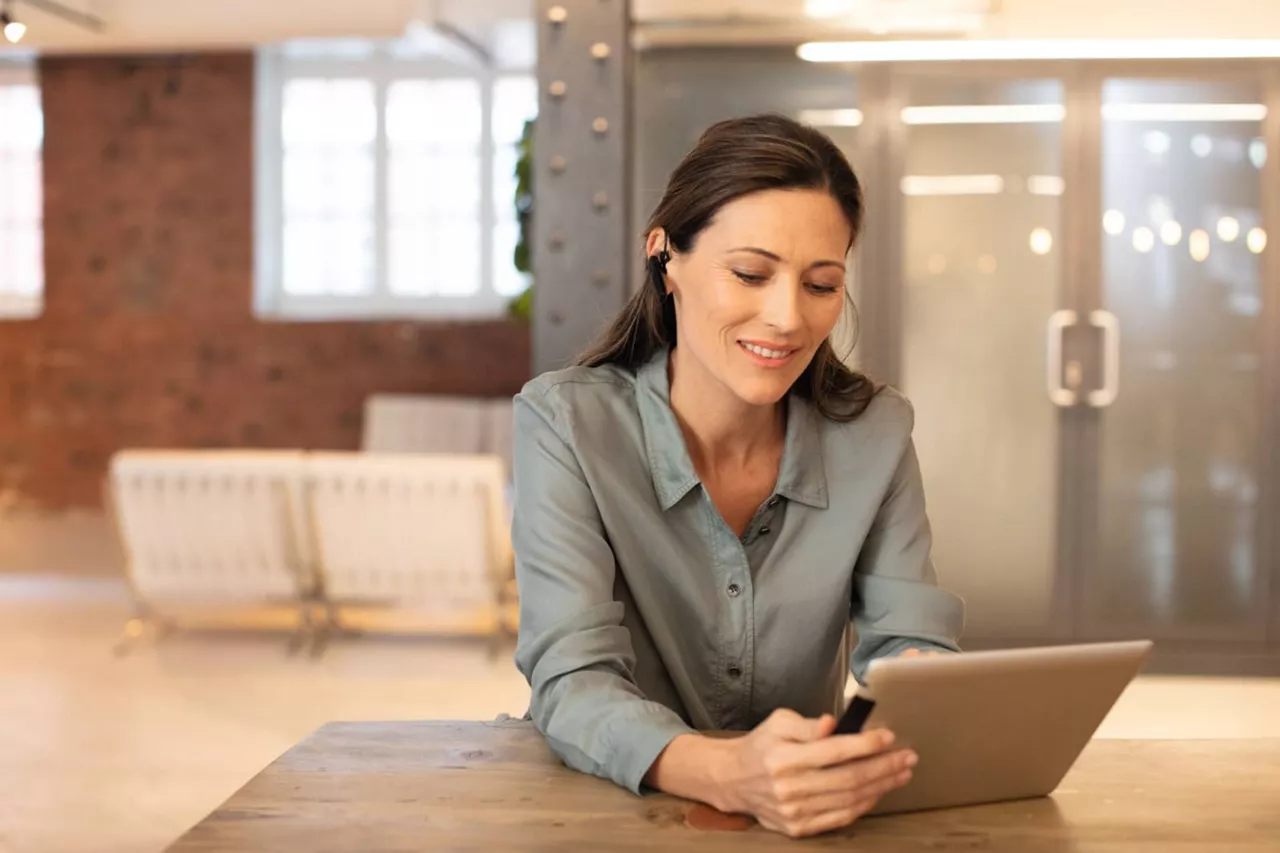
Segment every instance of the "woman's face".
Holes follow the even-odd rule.
[[[770,405],[782,399],[835,327],[844,307],[845,256],[851,241],[851,227],[838,202],[824,190],[764,190],[727,203],[697,237],[689,253],[674,254],[668,268],[668,285],[676,301],[678,347],[694,358],[708,374],[749,405]],[[648,240],[650,256],[663,249],[661,232],[655,231]]]

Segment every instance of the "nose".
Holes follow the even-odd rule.
[[[782,333],[789,334],[799,329],[802,323],[802,290],[799,280],[789,275],[778,275],[767,289],[762,310],[762,317],[765,322]]]

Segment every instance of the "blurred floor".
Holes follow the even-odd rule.
[[[180,633],[118,659],[110,653],[130,608],[125,586],[109,572],[91,568],[95,551],[110,546],[109,537],[93,538],[94,524],[82,521],[61,532],[89,531],[79,544],[67,538],[50,548],[65,562],[61,570],[39,574],[6,572],[14,566],[0,561],[0,851],[7,853],[61,853],[65,851],[157,851],[181,834],[288,747],[326,721],[344,719],[483,719],[524,710],[529,692],[506,654],[492,661],[483,642],[365,637],[335,643],[321,659],[287,656],[283,635]],[[1099,731],[1104,737],[1280,737],[1280,682],[1152,677],[1134,683]],[[0,558],[32,552],[0,534]]]
[[[333,643],[321,659],[286,655],[283,635],[175,634],[157,645],[142,645],[122,659],[111,654],[130,606],[123,583],[107,579],[38,578],[0,575],[0,786],[0,851],[7,853],[60,853],[64,851],[159,851],[295,742],[329,720],[444,718],[489,720],[501,713],[523,714],[529,691],[506,655],[491,660],[483,641],[413,640],[366,637]]]

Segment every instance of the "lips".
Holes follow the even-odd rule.
[[[760,366],[769,367],[777,367],[786,364],[798,350],[791,348],[779,348],[746,341],[738,341],[739,345],[748,356]]]

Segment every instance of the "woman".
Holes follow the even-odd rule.
[[[733,812],[754,814],[764,826],[792,835],[818,834],[850,823],[910,777],[913,753],[892,750],[889,733],[831,736],[850,667],[859,678],[872,659],[888,655],[957,650],[963,605],[935,585],[920,474],[910,436],[914,415],[903,397],[842,366],[829,339],[845,305],[845,263],[864,219],[860,185],[846,159],[823,134],[779,116],[759,116],[715,124],[677,168],[647,230],[648,280],[578,366],[533,379],[516,399],[514,542],[521,614],[516,662],[533,690],[529,715],[565,764],[638,791],[645,785]],[[709,730],[749,731],[732,740],[697,734]],[[851,620],[859,638],[850,663],[848,636]]]

